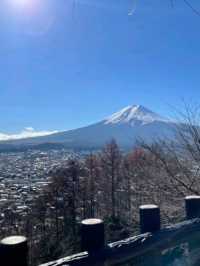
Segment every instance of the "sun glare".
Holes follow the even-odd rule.
[[[29,9],[33,7],[34,5],[35,7],[35,0],[9,0],[12,6],[16,9]]]
[[[54,6],[49,3],[49,0],[6,0],[9,4],[8,9],[9,7],[10,12],[16,19],[16,23],[22,23],[21,25],[27,34],[34,36],[37,36],[42,35],[48,32],[54,23],[55,19],[55,13],[52,7]]]
[[[20,14],[25,18],[23,19],[27,19],[28,16],[30,19],[34,17],[36,18],[38,15],[38,11],[39,13],[41,9],[43,5],[42,5],[40,0],[8,0],[9,5],[14,12],[16,12],[16,14]]]
[[[22,7],[26,6],[30,4],[31,0],[12,0],[12,3],[17,6],[22,6]]]

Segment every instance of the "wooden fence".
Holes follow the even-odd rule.
[[[90,265],[104,265],[105,261],[107,265],[115,265],[136,257],[144,255],[147,252],[153,250],[157,250],[164,247],[167,248],[175,242],[180,242],[196,232],[200,231],[200,204],[200,196],[189,196],[185,198],[185,203],[186,217],[185,221],[174,225],[163,228],[161,228],[160,211],[159,207],[151,204],[147,205],[142,205],[139,210],[140,214],[140,235],[131,237],[123,240],[108,244],[105,243],[104,232],[104,222],[100,219],[96,219],[96,218],[83,220],[81,224],[81,239],[82,253],[77,254],[70,256],[51,262],[40,265],[41,266],[67,266]],[[0,241],[0,260],[4,266],[28,266],[28,246],[26,237],[22,236],[10,236]]]

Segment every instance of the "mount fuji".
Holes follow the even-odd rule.
[[[171,139],[174,137],[174,132],[176,124],[146,108],[146,107],[139,105],[135,105],[131,106],[128,106],[97,123],[84,127],[72,130],[55,133],[47,136],[20,139],[1,142],[1,144],[8,145],[37,145],[52,144],[62,145],[65,147],[73,149],[74,148],[88,149],[101,147],[114,138],[121,147],[128,148],[133,147],[137,139],[141,139],[148,142],[152,142],[156,139],[160,138]]]

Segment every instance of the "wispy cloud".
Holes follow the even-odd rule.
[[[21,139],[33,137],[36,137],[49,135],[55,133],[59,132],[57,131],[49,131],[41,130],[43,131],[38,131],[31,127],[25,127],[21,132],[14,134],[4,133],[0,132],[0,141],[12,140],[17,139]]]
[[[135,0],[133,3],[133,5],[129,11],[128,14],[128,16],[131,16],[135,13],[137,5],[137,0]]]

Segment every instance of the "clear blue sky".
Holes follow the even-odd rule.
[[[163,115],[168,114],[169,105],[176,106],[181,103],[181,99],[197,101],[200,99],[200,18],[187,7],[182,0],[174,0],[174,9],[170,4],[170,0],[68,0],[1,0],[0,7],[0,101],[0,131],[9,132],[16,132],[27,126],[42,130],[61,130],[79,127],[97,121],[127,105],[134,104],[141,104]],[[200,0],[188,0],[198,9],[200,9]]]

